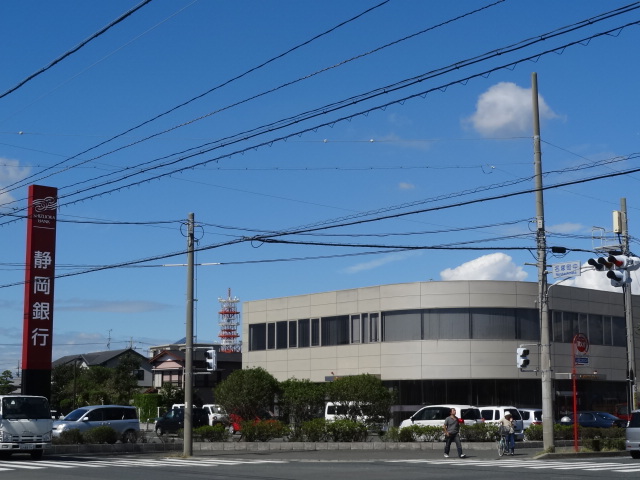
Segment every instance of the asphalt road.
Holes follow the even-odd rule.
[[[381,451],[344,451],[277,452],[222,452],[185,458],[180,456],[154,455],[86,456],[46,456],[42,461],[32,461],[29,457],[17,455],[6,461],[0,461],[0,480],[19,478],[23,480],[53,480],[77,478],[120,480],[152,478],[156,480],[173,480],[185,478],[272,480],[380,480],[418,478],[441,479],[455,479],[469,477],[480,480],[489,479],[577,479],[599,479],[609,476],[633,479],[640,477],[640,461],[626,457],[609,457],[536,459],[524,449],[514,457],[499,457],[492,451],[469,451],[466,460],[455,457],[444,459],[441,452]]]

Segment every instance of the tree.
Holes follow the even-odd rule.
[[[113,369],[109,385],[112,399],[114,404],[128,405],[132,399],[134,395],[138,390],[138,382],[137,373],[140,368],[141,360],[138,356],[131,353],[125,353],[120,359],[118,365]]]
[[[10,370],[4,370],[0,375],[0,394],[10,394],[18,388],[13,384],[13,376]]]
[[[300,380],[293,378],[280,383],[280,394],[278,399],[278,403],[282,417],[287,420],[294,427],[294,436],[299,437],[297,434],[301,432],[302,423],[317,417],[319,412],[323,411],[325,400],[325,391],[324,384],[316,384],[307,379]]]
[[[260,417],[264,411],[269,411],[275,402],[275,397],[279,390],[279,385],[277,380],[263,368],[258,367],[249,369],[237,370],[232,373],[215,388],[215,397],[218,403],[222,405],[227,412],[235,414],[246,420]]]
[[[327,385],[327,397],[329,401],[348,405],[346,417],[355,421],[360,417],[364,415],[368,424],[387,422],[390,416],[390,411],[395,395],[385,387],[380,379],[370,374],[341,377]]]
[[[183,389],[166,381],[158,391],[160,398],[160,406],[167,410],[170,410],[173,404],[180,404],[184,403],[184,398],[185,398]]]

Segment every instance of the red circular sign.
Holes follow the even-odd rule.
[[[585,334],[579,333],[574,336],[573,342],[578,352],[583,353],[583,354],[588,352],[589,348],[589,343],[588,339]]]

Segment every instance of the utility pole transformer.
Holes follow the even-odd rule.
[[[541,160],[541,147],[538,96],[537,75],[534,71],[532,75],[533,136],[536,201],[536,228],[538,279],[538,303],[540,318],[540,361],[543,421],[543,444],[545,452],[555,452],[553,433],[553,387],[552,382],[550,329],[546,261],[546,237],[544,219],[544,209]]]

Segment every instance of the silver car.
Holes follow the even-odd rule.
[[[631,415],[626,431],[626,449],[630,454],[632,458],[636,459],[640,459],[640,410],[636,410],[631,413]]]
[[[115,405],[98,405],[82,407],[74,410],[61,420],[54,421],[52,433],[53,437],[59,437],[62,432],[76,429],[81,432],[85,432],[93,428],[101,426],[108,426],[114,429],[118,433],[120,438],[123,443],[128,442],[135,443],[140,429],[139,421],[135,407]]]

